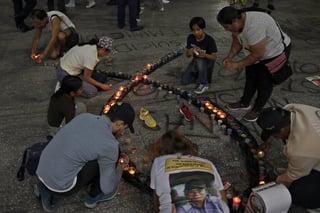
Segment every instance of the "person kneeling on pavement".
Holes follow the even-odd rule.
[[[117,164],[119,156],[119,145],[118,138],[129,128],[132,133],[134,133],[133,123],[135,118],[135,112],[132,106],[128,103],[118,102],[110,108],[106,115],[95,115],[88,113],[81,114],[73,119],[67,124],[61,128],[42,152],[36,174],[39,180],[34,186],[34,192],[37,197],[41,199],[43,209],[47,212],[52,212],[57,209],[51,199],[56,196],[67,196],[75,193],[84,187],[88,187],[89,191],[84,203],[87,208],[94,208],[98,202],[110,200],[116,196],[118,189],[118,184],[122,175],[122,168]]]
[[[302,207],[310,209],[320,208],[320,196],[317,196],[320,190],[320,108],[301,104],[288,104],[282,108],[278,107],[272,107],[264,109],[261,113],[257,121],[258,125],[263,129],[261,136],[265,142],[261,147],[261,149],[267,152],[271,146],[272,138],[277,139],[282,139],[284,143],[284,153],[288,161],[288,167],[285,172],[277,177],[276,182],[281,183],[288,187],[291,194],[293,203]]]

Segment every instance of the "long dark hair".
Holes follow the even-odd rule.
[[[82,84],[82,80],[78,76],[74,76],[68,75],[64,77],[61,83],[61,87],[51,96],[54,98],[56,98],[63,94],[70,94],[71,92],[75,92],[81,88]]]

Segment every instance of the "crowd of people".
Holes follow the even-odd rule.
[[[48,213],[57,210],[52,197],[73,194],[84,187],[91,186],[84,203],[86,207],[93,208],[100,202],[110,200],[116,196],[123,169],[118,164],[120,153],[119,139],[128,128],[134,134],[135,109],[128,103],[118,102],[104,115],[95,115],[88,113],[77,115],[75,97],[81,96],[89,98],[96,96],[99,90],[110,90],[113,86],[107,83],[107,74],[95,72],[95,67],[101,58],[114,52],[112,39],[105,36],[82,43],[77,42],[71,46],[67,46],[73,33],[78,30],[66,14],[65,7],[74,7],[76,2],[71,0],[66,6],[64,1],[58,1],[58,11],[53,10],[54,1],[48,1],[49,12],[34,8],[36,1],[26,1],[25,9],[21,9],[22,1],[14,0],[15,19],[17,28],[24,33],[34,28],[25,24],[24,19],[30,14],[35,27],[35,31],[31,51],[31,59],[40,64],[45,58],[60,59],[56,69],[59,86],[50,99],[47,117],[53,138],[42,153],[37,171],[38,182],[34,187],[34,192],[41,200],[43,209]],[[230,110],[249,110],[242,119],[251,122],[257,121],[262,130],[261,139],[266,142],[260,147],[268,152],[271,137],[284,140],[284,151],[288,159],[288,167],[284,174],[279,175],[275,181],[288,187],[292,197],[293,203],[311,209],[319,208],[320,199],[315,195],[320,187],[319,181],[320,175],[320,108],[299,104],[289,104],[282,108],[276,107],[264,108],[272,93],[273,87],[272,76],[265,64],[273,60],[283,53],[289,59],[291,48],[291,39],[270,15],[260,10],[236,9],[230,5],[221,9],[217,15],[217,21],[225,30],[231,32],[232,40],[230,50],[221,62],[226,72],[244,68],[246,79],[242,97],[237,102],[231,103],[226,107]],[[153,160],[150,186],[154,191],[154,206],[156,212],[212,212],[225,213],[230,211],[219,172],[212,162],[199,156],[197,145],[176,130],[169,130],[161,135],[150,147],[150,154]],[[217,56],[217,46],[214,38],[205,31],[206,21],[201,17],[193,17],[188,24],[191,31],[187,38],[185,55],[192,58],[181,77],[182,84],[189,84],[198,79],[196,94],[201,94],[207,91],[212,80],[212,74]],[[138,0],[127,1],[117,0],[118,9],[117,22],[120,29],[125,28],[125,11],[128,4],[130,31],[142,30],[143,26],[138,26],[137,21],[140,5]],[[43,30],[49,30],[51,35],[44,49],[38,48]],[[95,0],[89,0],[86,8],[95,6]],[[242,58],[236,57],[241,50],[246,55]],[[269,9],[274,9],[271,0],[268,5]],[[256,94],[252,109],[250,104]],[[166,0],[162,0],[161,3],[170,3]]]

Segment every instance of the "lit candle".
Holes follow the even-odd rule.
[[[241,198],[239,196],[235,196],[234,198],[233,196],[232,210],[238,210],[239,208],[239,206],[241,202]]]
[[[264,185],[265,183],[265,181],[261,180],[259,181],[259,185]]]
[[[103,114],[107,114],[110,109],[110,105],[105,105],[104,108],[103,112],[105,113]]]
[[[146,80],[148,79],[148,75],[143,75],[143,79]]]
[[[136,168],[131,166],[130,168],[129,166],[128,172],[129,174],[134,175],[136,171]]]
[[[122,156],[119,160],[119,161],[122,165],[125,161],[123,157]]]
[[[226,117],[225,114],[222,113],[218,116],[222,119],[224,119]]]
[[[263,158],[265,155],[263,151],[261,150],[257,152],[257,156],[260,158]]]
[[[148,64],[146,65],[147,69],[150,69],[152,65],[150,64]]]
[[[115,95],[115,99],[119,99],[121,95],[121,91],[117,91]]]
[[[125,87],[124,86],[120,86],[119,91],[123,91]]]

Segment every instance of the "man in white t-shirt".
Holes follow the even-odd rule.
[[[54,59],[60,56],[63,52],[67,50],[67,42],[72,32],[75,32],[75,26],[69,18],[63,13],[59,11],[53,11],[47,12],[43,10],[39,9],[34,9],[31,15],[32,19],[35,25],[35,33],[32,44],[31,54],[31,58],[37,62],[40,63],[47,57]],[[38,53],[38,47],[43,30],[47,30],[52,34],[44,50],[40,53]]]

